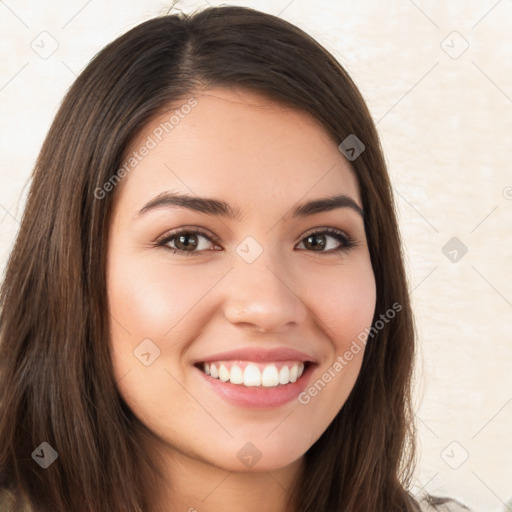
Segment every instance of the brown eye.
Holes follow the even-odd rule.
[[[195,250],[199,244],[198,240],[198,236],[194,234],[190,234],[182,234],[174,237],[175,241],[175,245],[178,250],[191,251]]]
[[[348,250],[356,245],[354,240],[340,231],[330,228],[331,229],[311,233],[304,238],[303,237],[302,243],[307,250],[318,252],[323,252],[330,253]],[[329,238],[335,240],[336,242],[329,241]]]
[[[165,235],[161,240],[156,242],[156,246],[166,248],[173,251],[174,254],[178,253],[186,255],[193,255],[205,251],[212,250],[210,246],[215,245],[210,236],[199,230],[182,230],[180,231]]]

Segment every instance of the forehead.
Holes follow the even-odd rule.
[[[334,194],[338,192],[350,195],[360,203],[357,179],[350,165],[339,151],[337,143],[320,123],[309,114],[271,100],[260,94],[240,90],[208,89],[191,95],[174,104],[172,109],[156,117],[138,134],[125,156],[126,161],[136,153],[140,153],[137,164],[122,181],[122,191],[120,200],[140,202],[159,192],[166,190],[181,191],[185,193],[229,198],[242,209],[253,209],[269,202],[294,202],[303,198]]]

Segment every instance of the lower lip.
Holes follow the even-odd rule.
[[[233,384],[229,382],[223,382],[206,374],[196,367],[194,367],[201,375],[207,384],[222,397],[237,405],[248,408],[266,409],[279,407],[293,400],[298,398],[299,394],[306,388],[311,375],[316,364],[310,363],[296,382],[274,387],[249,387]]]

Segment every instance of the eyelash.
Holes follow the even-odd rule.
[[[188,256],[193,256],[204,251],[186,251],[176,248],[166,246],[169,242],[177,238],[181,235],[202,235],[210,241],[217,245],[220,245],[218,239],[201,228],[195,228],[191,229],[182,229],[174,232],[168,233],[156,240],[154,245],[174,252],[173,254],[179,253]],[[336,239],[341,245],[339,248],[326,251],[308,251],[311,252],[317,252],[327,254],[333,254],[342,252],[346,252],[358,245],[355,240],[340,230],[333,228],[326,228],[321,230],[309,232],[301,239],[301,243],[307,238],[313,235],[322,235],[327,234]]]

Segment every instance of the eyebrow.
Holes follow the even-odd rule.
[[[242,219],[242,213],[240,209],[232,206],[222,200],[211,198],[192,196],[180,193],[163,192],[143,206],[136,216],[137,219],[150,211],[164,207],[179,207],[188,209],[209,215],[224,217],[239,221]],[[364,218],[364,213],[361,207],[350,197],[344,194],[341,194],[325,198],[317,199],[299,205],[292,210],[291,214],[287,214],[293,218],[299,218],[333,210],[339,208],[348,208],[357,212],[360,216]]]

